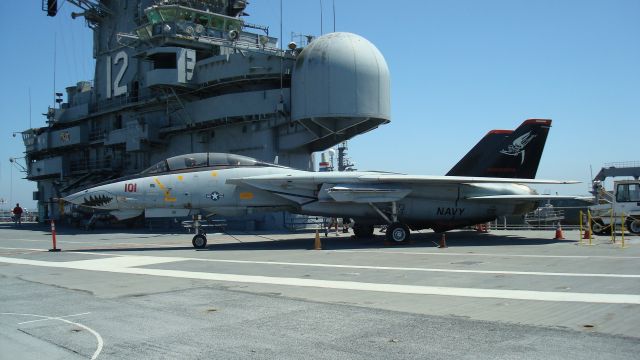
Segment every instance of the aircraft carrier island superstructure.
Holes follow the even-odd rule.
[[[312,155],[390,121],[389,74],[385,60],[375,46],[362,37],[349,33],[332,33],[313,38],[300,44],[290,43],[285,47],[269,34],[269,27],[245,23],[247,0],[66,0],[79,9],[71,17],[84,19],[93,32],[93,55],[95,59],[95,78],[66,88],[66,103],[58,92],[58,104],[47,111],[47,126],[23,131],[26,150],[27,179],[38,182],[34,197],[37,201],[40,219],[59,218],[63,209],[57,199],[92,184],[139,172],[162,159],[187,153],[206,152],[234,153],[301,169],[312,169]],[[51,17],[57,14],[56,0],[43,0],[43,8]],[[258,227],[267,228],[282,225],[282,220],[258,219]],[[187,216],[190,209],[172,209],[166,216]]]

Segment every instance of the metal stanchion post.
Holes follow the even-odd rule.
[[[579,215],[579,232],[580,230],[579,237],[579,245],[582,245],[583,233],[583,218],[584,214],[582,210],[580,210]]]
[[[624,248],[625,248],[625,240],[624,236],[625,228],[625,218],[624,211],[621,215],[621,247]]]
[[[57,248],[56,239],[56,234],[55,221],[56,220],[52,219],[50,221],[51,226],[51,230],[53,247],[53,248],[48,250],[51,252],[58,252],[62,250]]]
[[[610,215],[610,228],[611,238],[611,242],[615,244],[616,240],[615,229],[615,217],[614,213],[613,204],[612,207]]]
[[[589,227],[589,233],[588,231],[589,237],[589,246],[592,246],[592,237],[593,239],[591,227],[592,221],[591,213],[589,209],[587,212],[588,216],[587,226]]]

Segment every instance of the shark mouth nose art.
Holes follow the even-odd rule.
[[[113,209],[117,208],[117,202],[115,196],[105,191],[94,191],[92,192],[80,193],[68,196],[65,200],[74,204],[94,208],[109,209]]]

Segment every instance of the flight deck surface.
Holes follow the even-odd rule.
[[[321,236],[323,250],[313,250],[314,232],[276,234],[237,232],[210,234],[207,249],[197,250],[191,246],[191,234],[181,233],[118,232],[114,230],[79,231],[59,227],[57,239],[60,253],[51,253],[51,236],[46,228],[26,225],[22,229],[0,226],[0,348],[12,358],[260,358],[382,359],[397,358],[598,358],[627,359],[637,357],[640,347],[640,238],[626,235],[626,248],[609,242],[610,237],[595,237],[592,246],[578,244],[578,231],[564,231],[567,240],[553,240],[554,231],[493,231],[485,235],[471,231],[454,231],[447,234],[448,248],[437,248],[440,236],[432,232],[413,233],[411,245],[384,247],[382,233],[370,240],[354,240],[347,234]]]

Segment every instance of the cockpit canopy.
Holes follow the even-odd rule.
[[[164,173],[198,168],[217,167],[235,167],[258,166],[275,166],[275,165],[259,161],[253,158],[239,155],[223,153],[194,153],[190,154],[186,154],[173,157],[161,161],[141,172],[141,175],[146,175]]]

